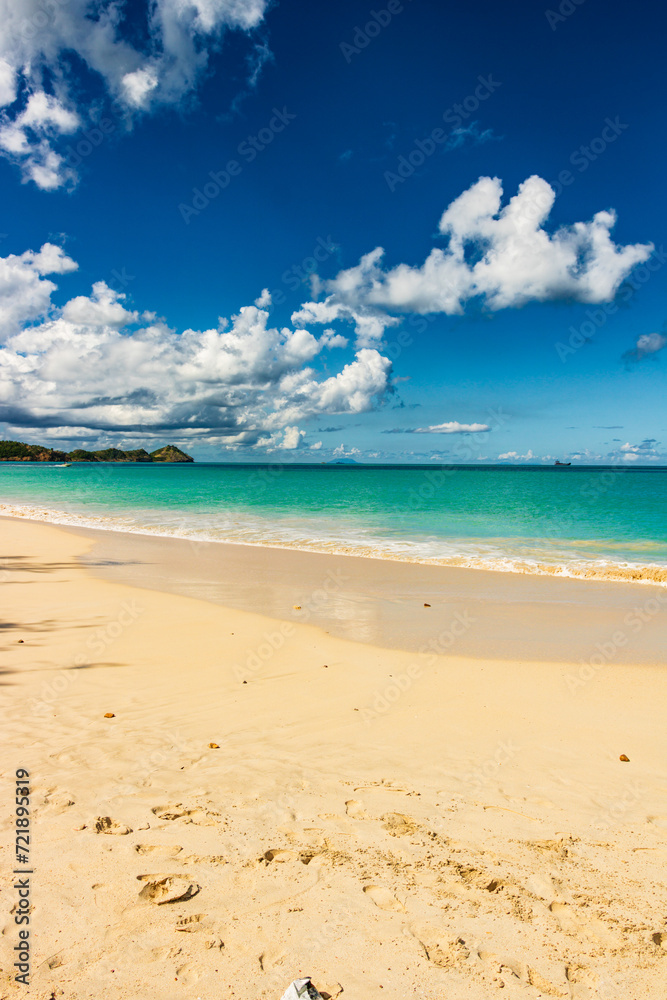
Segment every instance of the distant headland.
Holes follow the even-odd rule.
[[[0,441],[0,461],[15,462],[127,462],[150,463],[191,463],[195,460],[176,446],[168,445],[149,453],[143,448],[127,451],[115,448],[92,451],[78,449],[68,452],[53,449],[47,446],[11,441]]]

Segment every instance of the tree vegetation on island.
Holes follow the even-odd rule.
[[[192,463],[194,459],[175,445],[167,445],[150,453],[143,448],[127,450],[112,447],[95,451],[75,449],[69,453],[46,446],[13,441],[0,441],[0,461],[17,462],[129,462],[150,463]]]

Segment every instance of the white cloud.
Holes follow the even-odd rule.
[[[306,303],[291,317],[294,323],[330,323],[337,319],[354,321],[360,345],[378,344],[386,327],[397,322],[391,313],[461,314],[468,302],[479,297],[490,310],[522,306],[531,301],[568,300],[592,303],[611,300],[631,269],[650,255],[653,244],[618,246],[609,237],[616,220],[614,211],[598,211],[590,222],[578,222],[549,233],[543,228],[556,196],[547,182],[535,175],[522,182],[516,195],[502,208],[502,185],[498,178],[483,177],[452,202],[440,219],[439,232],[448,242],[446,249],[434,248],[421,266],[400,264],[388,270],[382,268],[383,249],[379,247],[362,257],[358,265],[340,272],[334,279],[313,285],[329,294],[323,301]]]
[[[286,426],[283,431],[279,431],[267,436],[260,437],[253,445],[254,448],[265,451],[270,452],[278,450],[297,450],[305,446],[306,431],[301,429],[297,426]]]
[[[15,68],[4,59],[0,59],[0,107],[3,107],[14,102],[17,92]]]
[[[12,255],[0,259],[0,338],[19,330],[23,324],[35,321],[49,310],[51,303],[51,294],[57,288],[54,283],[43,277],[49,274],[63,274],[77,269],[77,264],[72,260],[58,247],[48,243],[43,245],[39,253],[28,251],[18,256]]]
[[[30,95],[24,110],[17,119],[17,124],[21,127],[30,129],[36,132],[45,131],[50,128],[61,134],[71,134],[80,126],[79,116],[74,112],[64,107],[57,98],[42,92],[37,92]]]
[[[623,359],[627,361],[640,361],[645,358],[655,354],[664,349],[667,344],[667,337],[656,332],[648,334],[644,334],[639,337],[634,348],[623,355]]]
[[[42,90],[37,90],[29,95],[24,107],[12,116],[7,112],[0,114],[0,151],[9,158],[21,163],[25,180],[32,180],[42,189],[51,190],[61,186],[73,177],[73,173],[64,160],[52,147],[52,139],[75,132],[82,122],[75,111],[65,106],[58,97],[47,93]],[[3,59],[0,64],[9,65]],[[15,101],[6,101],[6,106]]]
[[[309,302],[302,305],[291,317],[293,324],[326,324],[339,320],[348,320],[354,323],[358,344],[362,347],[375,346],[380,342],[387,327],[398,325],[400,319],[388,316],[383,310],[366,305],[352,306],[336,299],[336,295],[331,295],[323,302]],[[336,281],[340,279],[343,286],[347,283],[346,278],[354,268],[347,272],[341,272]],[[366,267],[366,261],[374,254],[369,254],[360,261],[359,268]],[[325,282],[324,286],[328,288],[333,282]],[[376,254],[383,251],[375,251]]]
[[[346,457],[350,458],[361,454],[360,449],[353,447],[347,448],[343,443],[333,450],[333,455],[337,458]]]
[[[498,460],[523,461],[528,461],[536,458],[537,457],[529,448],[528,452],[522,455],[515,451],[506,452],[498,455]]]
[[[340,413],[360,413],[371,409],[391,391],[391,362],[373,349],[363,349],[336,374],[322,378],[310,364],[330,343],[330,337],[316,338],[308,330],[270,327],[268,311],[249,305],[216,329],[176,332],[150,314],[126,309],[124,296],[98,281],[89,296],[76,296],[57,309],[50,303],[55,284],[46,276],[71,272],[77,265],[57,247],[46,243],[40,251],[0,259],[0,330],[5,344],[0,350],[0,420],[23,436],[30,427],[71,429],[72,435],[129,434],[164,436],[166,430],[235,447],[252,446],[292,450],[306,445],[301,424],[312,416]]]
[[[272,297],[270,292],[268,288],[264,288],[261,293],[259,297],[254,301],[254,305],[259,308],[268,308],[272,303]]]
[[[661,452],[657,446],[659,443],[655,438],[646,438],[638,444],[633,444],[627,442],[613,452],[610,453],[608,457],[614,461],[633,462],[637,461],[646,462],[664,462],[667,457],[664,452]]]
[[[347,347],[349,342],[347,338],[340,334],[338,334],[332,329],[328,328],[323,331],[320,339],[330,349]]]
[[[294,450],[300,447],[306,434],[305,430],[301,430],[296,426],[286,427],[284,433],[284,437],[280,447],[286,450]]]
[[[98,282],[93,285],[91,297],[81,296],[69,300],[63,308],[61,314],[63,320],[73,325],[86,326],[105,326],[119,328],[138,321],[138,313],[127,311],[119,300],[124,297],[108,287],[105,282]]]
[[[457,421],[453,421],[437,425],[432,425],[427,427],[415,429],[415,433],[430,433],[449,434],[485,432],[490,430],[490,426],[486,424],[475,423],[471,424],[462,424]]]
[[[130,107],[144,109],[149,105],[151,98],[158,85],[158,76],[156,70],[152,68],[142,68],[126,74],[122,77],[121,84],[124,99]]]
[[[51,190],[76,181],[75,174],[58,151],[60,138],[73,132],[86,123],[92,123],[90,102],[85,95],[86,80],[80,64],[101,80],[107,96],[130,123],[135,114],[151,111],[160,105],[176,105],[194,91],[225,29],[253,30],[262,22],[270,0],[156,0],[151,4],[138,4],[138,11],[145,13],[145,44],[140,48],[134,43],[140,32],[128,32],[121,4],[114,0],[0,0],[0,107],[5,108],[0,118],[0,152],[21,166],[24,180],[32,180],[42,189]],[[256,82],[257,70],[252,70],[251,86]]]

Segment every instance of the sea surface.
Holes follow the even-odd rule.
[[[0,463],[0,514],[110,530],[213,541],[263,545],[504,571],[667,583],[667,468],[486,466],[417,466],[194,464],[74,464],[65,469],[44,463]]]

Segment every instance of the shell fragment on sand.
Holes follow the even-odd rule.
[[[322,996],[312,984],[311,979],[308,977],[293,981],[283,995],[282,1000],[323,1000]]]

